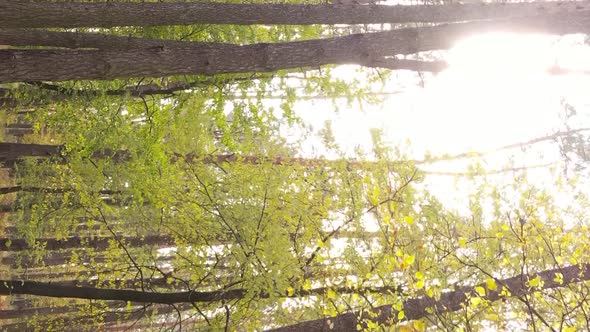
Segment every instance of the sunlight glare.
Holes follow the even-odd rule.
[[[421,130],[437,135],[433,150],[448,153],[487,149],[540,135],[556,122],[555,107],[559,105],[559,100],[551,91],[550,77],[548,70],[555,63],[555,55],[552,47],[553,39],[546,36],[524,36],[504,34],[490,34],[463,41],[450,51],[448,59],[449,69],[440,74],[424,88],[418,108],[425,120],[421,123],[427,126]],[[429,141],[434,141],[433,136],[429,135]]]

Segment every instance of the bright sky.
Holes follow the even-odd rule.
[[[557,36],[490,34],[459,42],[448,54],[449,69],[434,76],[427,74],[422,88],[414,83],[419,82],[414,72],[396,71],[384,91],[400,92],[387,97],[383,104],[359,110],[357,104],[349,108],[343,100],[336,114],[329,100],[302,102],[299,114],[317,130],[322,128],[324,122],[330,119],[338,144],[352,156],[356,145],[368,150],[372,147],[369,128],[381,128],[390,143],[404,146],[412,158],[422,159],[426,153],[436,156],[447,153],[453,154],[471,151],[483,151],[548,135],[564,129],[563,120],[565,114],[563,101],[575,107],[580,120],[572,128],[590,127],[590,96],[587,91],[590,81],[590,47],[584,45],[584,35]],[[543,164],[560,160],[559,150],[540,147],[536,151],[524,154],[517,149],[495,155],[487,160],[486,169],[502,169],[511,156],[522,166]],[[432,190],[446,195],[455,180],[448,176],[432,180]],[[322,150],[319,140],[310,139],[305,145],[304,155],[334,157]],[[430,170],[461,171],[462,165],[454,164],[430,166]],[[552,75],[547,71],[555,65],[578,72],[565,75]],[[343,77],[354,74],[354,66],[342,66],[335,71]]]
[[[402,143],[410,139],[418,159],[422,153],[429,151],[434,155],[445,153],[457,153],[472,150],[480,151],[545,135],[561,127],[560,119],[563,115],[562,99],[577,107],[579,112],[588,111],[590,98],[586,97],[590,75],[579,74],[551,75],[546,71],[556,64],[565,69],[590,71],[590,47],[582,45],[583,35],[572,35],[560,38],[536,35],[523,36],[500,34],[492,34],[459,42],[447,58],[451,68],[431,78],[426,78],[424,88],[411,84],[402,85],[399,81],[417,82],[414,74],[403,71],[395,73],[389,87],[384,87],[385,92],[399,90],[399,94],[390,95],[383,105],[378,105],[363,113],[354,107],[347,108],[344,102],[339,106],[339,114],[334,114],[329,100],[314,101],[311,111],[307,103],[302,105],[300,114],[318,130],[325,120],[331,120],[338,140],[343,146],[365,145],[371,136],[360,126],[382,128],[391,142]],[[352,67],[342,66],[339,75],[351,75]]]

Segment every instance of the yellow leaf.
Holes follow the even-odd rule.
[[[485,289],[483,287],[479,286],[475,287],[475,290],[479,296],[483,296],[482,297],[486,295]]]
[[[486,281],[486,285],[489,290],[496,290],[497,288],[497,286],[495,280],[491,278],[488,278]]]
[[[559,264],[563,263],[564,258],[561,256],[557,256],[556,258],[556,262]]]
[[[330,289],[329,289],[327,293],[328,300],[329,299],[335,299],[336,297],[336,292],[334,290]]]
[[[491,313],[487,314],[486,313],[485,318],[486,320],[495,321],[500,321],[500,317],[496,314]]]
[[[459,238],[458,243],[459,247],[465,247],[466,243],[466,239],[464,238]]]
[[[408,265],[410,265],[414,263],[415,259],[416,258],[412,255],[404,255],[403,262]]]
[[[554,274],[556,275],[555,276],[553,280],[553,281],[557,282],[559,284],[563,284],[563,274],[562,274],[558,272]]]
[[[292,296],[294,295],[294,291],[293,287],[289,286],[288,288],[287,286],[287,294],[288,296]]]
[[[482,302],[481,298],[477,297],[473,297],[470,299],[470,303],[475,306]]]
[[[389,215],[385,214],[383,217],[383,221],[385,225],[389,225],[391,221],[391,217]]]
[[[414,222],[414,218],[411,216],[406,216],[404,219],[404,220],[408,225],[412,225]]]
[[[502,287],[502,289],[500,293],[500,295],[504,296],[509,297],[511,296],[511,292],[509,291],[507,287]]]
[[[537,277],[532,279],[528,281],[528,286],[531,287],[536,287],[540,286],[541,281],[539,277],[537,275]]]
[[[427,289],[426,293],[428,297],[432,297],[430,298],[434,297],[434,292],[433,290],[429,288],[430,289]]]
[[[400,312],[399,310],[397,317],[398,317],[398,321],[400,321],[404,319],[405,318],[405,314],[403,310],[401,310]]]
[[[418,280],[415,284],[416,289],[422,289],[424,286],[424,280],[422,279],[420,280]]]
[[[369,330],[373,329],[377,329],[379,325],[378,324],[378,323],[371,321],[367,321],[367,327]]]
[[[414,329],[419,332],[425,331],[426,327],[426,323],[425,323],[422,321],[414,321],[413,324]]]
[[[419,271],[415,273],[415,277],[418,279],[424,279],[424,275],[423,272]]]
[[[310,290],[312,287],[311,281],[310,279],[306,279],[302,286],[303,289],[306,290]]]

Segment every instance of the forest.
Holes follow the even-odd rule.
[[[217,1],[53,0],[0,0],[0,331],[492,331],[590,331],[590,173],[589,101],[583,89],[590,72],[552,58],[539,74],[555,83],[556,102],[534,102],[549,97],[532,85],[511,84],[524,65],[505,70],[500,82],[474,92],[464,91],[479,70],[500,71],[495,68],[468,67],[466,78],[430,101],[428,112],[393,118],[393,112],[416,113],[395,97],[427,90],[471,57],[452,58],[453,50],[461,41],[500,33],[500,43],[510,34],[550,38],[553,46],[564,40],[578,40],[568,55],[588,58],[589,1],[484,2],[439,0],[386,1],[358,0]],[[468,144],[486,135],[470,120],[474,118],[491,128],[487,146],[466,150],[413,152],[410,141],[430,140],[444,147],[451,135]],[[363,122],[363,116],[375,116],[378,123],[408,130],[408,142],[394,143],[384,130]],[[527,100],[514,111],[502,110],[495,92],[503,89]],[[544,107],[557,114],[543,134],[529,134],[541,120]],[[489,96],[461,112],[446,106],[479,94]],[[493,51],[490,45],[480,56],[518,58],[518,51]],[[547,57],[547,52],[536,51],[523,64]],[[506,112],[516,120],[497,120]],[[447,120],[464,125],[445,128]],[[357,120],[331,121],[348,115]]]

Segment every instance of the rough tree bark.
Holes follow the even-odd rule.
[[[96,33],[62,32],[31,29],[0,29],[0,45],[21,46],[46,46],[76,49],[77,48],[91,48],[107,50],[123,50],[137,48],[164,47],[168,48],[181,47],[185,47],[191,44],[185,41],[165,40],[112,35]],[[199,43],[199,45],[205,46],[209,45],[214,46],[224,45],[223,44],[213,43]]]
[[[211,44],[201,45],[197,43],[190,47],[169,48],[161,47],[117,51],[111,50],[0,50],[0,83],[27,81],[58,81],[82,79],[92,79],[105,80],[134,77],[158,77],[181,74],[200,74],[211,75],[225,73],[266,72],[303,67],[316,67],[329,64],[356,64],[375,67],[395,55],[412,54],[424,51],[450,48],[457,40],[488,32],[547,33],[556,34],[579,33],[590,31],[590,16],[584,11],[566,17],[554,16],[529,17],[516,20],[486,21],[444,25],[432,27],[410,28],[367,34],[359,34],[325,39],[282,43],[245,45]]]
[[[68,2],[40,2],[13,0],[0,3],[0,10],[2,17],[0,28],[90,27],[139,26],[201,24],[341,24],[396,23],[419,22],[447,22],[483,19],[512,18],[544,14],[559,14],[567,17],[570,13],[590,9],[589,2],[553,2],[474,4],[454,4],[441,6],[425,5],[421,6],[345,5],[242,4],[181,2],[177,3],[130,3],[114,2],[92,3]]]

